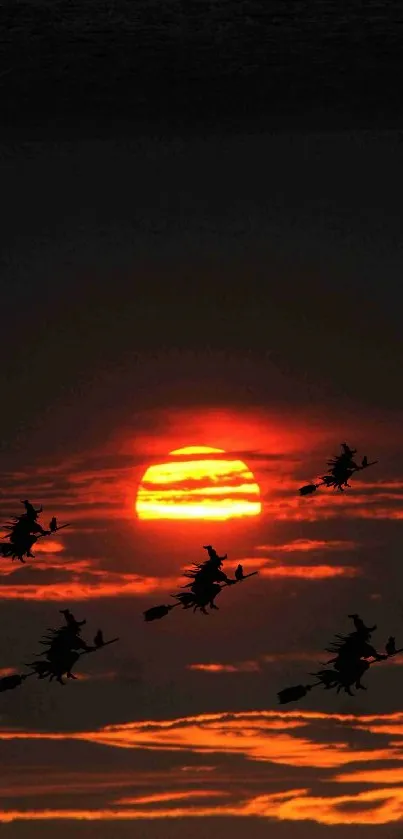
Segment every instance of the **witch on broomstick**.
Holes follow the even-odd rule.
[[[328,474],[321,476],[320,482],[306,485],[299,489],[299,494],[303,496],[314,493],[320,486],[332,487],[340,491],[344,491],[344,488],[352,486],[348,482],[352,475],[357,472],[376,464],[379,461],[368,462],[367,456],[363,457],[361,465],[357,465],[353,458],[357,451],[356,449],[350,449],[346,443],[342,443],[341,446],[343,450],[342,454],[333,457],[327,464],[330,468]]]
[[[77,678],[72,672],[73,667],[81,656],[95,652],[118,641],[120,638],[114,638],[105,642],[101,628],[97,631],[92,644],[88,644],[81,636],[81,627],[86,624],[86,620],[77,621],[69,609],[65,609],[60,611],[65,620],[65,625],[57,629],[48,628],[49,635],[44,636],[40,644],[48,649],[35,655],[35,661],[27,662],[25,666],[31,668],[29,673],[14,673],[0,678],[0,693],[15,689],[23,684],[25,680],[35,675],[40,679],[48,678],[51,682],[54,678],[60,685],[65,685],[64,676],[73,680]]]
[[[318,686],[322,686],[326,690],[336,688],[338,694],[342,689],[350,696],[354,696],[351,690],[353,686],[358,690],[367,690],[361,682],[362,678],[372,664],[385,660],[402,652],[403,648],[396,649],[395,638],[390,636],[385,646],[385,654],[377,652],[370,642],[371,633],[378,627],[367,627],[357,613],[348,616],[354,621],[355,631],[346,636],[342,635],[336,635],[336,639],[326,651],[337,654],[324,664],[326,668],[310,674],[318,679],[315,683],[304,685],[298,685],[278,691],[279,704],[284,704],[297,701],[307,695],[309,691]],[[328,664],[333,664],[332,668],[326,669]]]
[[[147,622],[163,618],[174,608],[181,605],[185,609],[193,608],[194,613],[198,609],[204,614],[209,614],[206,610],[207,606],[211,609],[218,609],[214,601],[223,588],[237,583],[257,574],[259,572],[244,575],[242,565],[238,565],[235,574],[235,579],[230,579],[221,568],[223,560],[227,558],[227,554],[220,557],[211,545],[203,546],[209,555],[209,559],[202,563],[194,564],[193,569],[186,571],[184,576],[192,580],[181,588],[191,589],[186,592],[180,592],[171,596],[177,600],[175,604],[152,607],[144,612],[144,618]]]
[[[46,537],[55,533],[60,530],[69,526],[70,524],[58,525],[55,515],[51,518],[48,529],[44,529],[38,520],[38,516],[43,512],[42,507],[35,509],[33,505],[27,500],[21,501],[25,508],[25,512],[19,516],[14,516],[12,521],[3,526],[8,532],[7,538],[9,542],[0,542],[0,555],[13,559],[19,559],[21,563],[25,563],[24,555],[31,559],[35,556],[32,552],[32,548],[39,538]]]

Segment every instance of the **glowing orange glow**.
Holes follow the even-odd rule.
[[[271,567],[263,567],[260,572],[261,575],[267,577],[288,577],[306,579],[324,579],[342,576],[347,577],[355,577],[360,573],[358,568],[350,566],[329,566],[325,565],[317,566],[287,566],[280,565]]]
[[[264,545],[260,545],[256,546],[256,550],[262,551],[291,552],[308,552],[330,550],[335,550],[339,551],[344,550],[353,550],[359,547],[359,543],[349,540],[326,540],[300,539],[296,539],[291,542],[282,544]]]
[[[167,802],[177,800],[188,800],[194,798],[199,798],[222,797],[229,796],[228,792],[206,789],[203,790],[194,790],[183,792],[169,792],[156,794],[140,797],[128,797],[120,799],[115,802],[118,804],[128,805],[145,804],[159,802]]]
[[[176,578],[144,577],[132,574],[124,574],[116,575],[116,579],[107,572],[100,572],[96,576],[93,571],[92,576],[99,579],[99,582],[88,582],[72,581],[68,583],[42,584],[0,585],[0,599],[15,599],[65,602],[66,597],[79,601],[85,601],[95,598],[147,594],[158,591],[168,591],[177,583]]]
[[[223,459],[224,450],[205,446],[189,446],[169,452],[177,459],[148,467],[139,486],[135,508],[139,519],[150,519],[193,520],[197,519],[224,520],[232,518],[256,516],[261,513],[260,491],[253,474],[242,460]]]
[[[188,669],[202,671],[210,673],[232,672],[254,672],[260,670],[259,663],[252,661],[247,661],[236,665],[230,664],[221,664],[217,663],[203,664],[192,664],[188,665]]]
[[[384,825],[403,820],[403,773],[401,744],[386,739],[380,749],[377,736],[365,739],[365,748],[345,742],[346,729],[355,734],[358,728],[370,731],[371,723],[402,724],[403,712],[374,715],[336,714],[308,711],[301,708],[296,711],[225,712],[160,720],[149,719],[108,726],[94,731],[37,732],[12,729],[0,732],[0,740],[58,741],[64,751],[66,741],[85,742],[117,749],[146,749],[167,754],[219,755],[219,767],[211,764],[177,766],[177,762],[156,772],[139,768],[132,772],[62,770],[55,775],[53,766],[43,767],[33,782],[18,773],[2,789],[2,797],[22,798],[35,796],[35,809],[0,809],[0,823],[27,820],[63,820],[110,821],[223,817],[257,817],[286,822],[312,821],[324,825]],[[266,775],[252,773],[250,779],[240,765],[239,774],[228,770],[236,754],[238,760],[287,767],[287,774],[270,789]],[[102,808],[79,809],[70,794],[103,789]],[[42,797],[65,791],[68,797],[59,809],[50,810]],[[318,769],[329,770],[323,780],[318,778]],[[371,784],[371,789],[356,788],[359,783]],[[327,737],[323,739],[323,723],[327,725]]]
[[[7,667],[3,668],[0,668],[0,678],[12,675],[17,672],[16,671],[15,668],[12,668]]]
[[[34,547],[35,553],[48,553],[50,554],[62,552],[64,549],[64,545],[60,542],[56,540],[49,540],[38,541]]]

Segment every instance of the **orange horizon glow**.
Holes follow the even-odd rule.
[[[261,513],[260,490],[253,474],[242,460],[224,459],[225,450],[206,446],[189,446],[170,451],[170,455],[181,459],[153,465],[147,469],[140,483],[135,504],[135,510],[139,519],[169,520],[210,520],[223,521],[233,518],[257,516]],[[196,460],[191,458],[195,455],[200,455]]]
[[[55,776],[53,766],[44,767],[34,782],[18,774],[2,792],[15,800],[15,809],[0,808],[0,823],[27,820],[108,821],[224,817],[259,817],[284,822],[312,821],[322,825],[386,825],[403,819],[403,785],[402,743],[390,738],[379,744],[377,735],[370,736],[372,724],[402,726],[403,712],[381,714],[328,713],[300,708],[296,710],[226,711],[163,719],[146,719],[77,731],[49,732],[16,729],[0,730],[0,740],[59,741],[64,749],[66,742],[85,743],[119,750],[138,749],[188,757],[190,752],[200,763],[179,765],[176,760],[155,774],[141,767],[141,760],[134,772],[98,771],[61,771]],[[249,780],[242,764],[235,775],[229,769],[235,756],[253,766],[286,767],[287,772],[274,787],[268,786],[266,777],[253,773]],[[81,800],[71,801],[71,791],[83,793],[83,788],[88,792],[101,788],[104,793],[102,804],[80,809]],[[68,797],[52,811],[48,808],[45,796],[65,791]],[[35,796],[35,807],[18,806],[18,799]],[[358,731],[366,731],[366,740],[350,741],[346,731],[355,736]],[[317,770],[326,770],[327,774],[318,781]],[[370,784],[370,789],[356,788],[359,783]],[[195,775],[207,772],[205,780]],[[324,723],[328,729],[324,738]]]

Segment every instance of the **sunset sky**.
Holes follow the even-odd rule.
[[[400,130],[382,130],[379,114],[363,126],[333,111],[322,128],[323,102],[310,123],[309,77],[305,79],[306,122],[279,120],[281,93],[269,100],[277,105],[275,130],[259,121],[256,100],[253,126],[233,100],[234,128],[226,117],[202,130],[202,110],[186,124],[151,120],[152,104],[139,123],[125,111],[126,126],[103,117],[81,124],[82,111],[57,117],[9,116],[0,157],[2,192],[7,209],[0,233],[2,337],[0,440],[0,521],[20,512],[23,497],[44,508],[44,523],[53,515],[72,526],[43,541],[28,564],[0,560],[0,672],[23,672],[47,626],[58,626],[60,609],[70,608],[78,620],[86,618],[85,637],[91,639],[98,628],[121,642],[77,664],[79,679],[64,686],[32,679],[16,691],[0,694],[0,825],[7,839],[118,839],[208,839],[267,839],[401,839],[403,812],[403,656],[371,668],[357,697],[316,690],[296,705],[278,706],[277,690],[308,680],[335,633],[352,631],[351,612],[378,626],[372,640],[381,650],[390,634],[403,647],[403,391],[401,202],[403,179]],[[220,594],[219,611],[206,615],[176,609],[163,620],[145,624],[142,611],[171,599],[187,567],[206,558],[203,544],[228,554],[223,570],[232,575],[238,563],[259,575]],[[343,440],[380,463],[358,476],[344,496],[322,490],[312,497],[299,497],[298,487],[315,479]],[[202,87],[206,101],[213,84],[210,78]]]

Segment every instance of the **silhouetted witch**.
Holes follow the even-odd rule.
[[[330,468],[328,474],[321,477],[320,482],[306,485],[300,488],[299,492],[301,496],[312,494],[321,486],[332,487],[344,492],[344,488],[352,486],[348,482],[354,473],[374,465],[379,461],[368,462],[367,456],[363,457],[361,465],[357,465],[353,458],[357,451],[356,449],[352,450],[346,443],[342,443],[341,446],[343,450],[342,454],[334,457],[326,463]]]
[[[352,685],[357,689],[367,690],[360,680],[374,662],[383,661],[403,651],[403,648],[396,650],[395,640],[391,635],[385,646],[386,654],[380,654],[369,642],[371,634],[377,627],[366,627],[358,614],[348,615],[354,621],[355,631],[346,636],[338,635],[330,647],[326,648],[328,652],[337,653],[335,657],[325,663],[333,665],[333,669],[323,669],[310,674],[319,680],[309,685],[299,685],[282,690],[278,694],[280,704],[296,701],[304,696],[313,688],[321,685],[326,690],[336,688],[338,694],[343,689],[349,696],[355,696],[351,691]]]
[[[238,583],[259,572],[244,575],[241,564],[236,570],[234,579],[230,579],[221,568],[223,561],[228,555],[220,557],[211,545],[202,546],[208,553],[209,559],[202,563],[194,563],[193,568],[185,572],[184,576],[192,581],[181,587],[191,589],[187,592],[180,592],[170,596],[178,600],[178,603],[169,606],[165,605],[153,607],[144,612],[144,620],[149,621],[160,619],[168,614],[176,605],[186,609],[192,608],[194,612],[199,609],[203,614],[208,614],[207,608],[218,610],[214,601],[223,588]]]
[[[32,548],[39,538],[48,536],[59,530],[69,526],[69,524],[58,526],[56,518],[52,517],[47,531],[42,527],[37,520],[42,511],[42,505],[37,511],[27,499],[21,502],[25,508],[25,513],[19,516],[13,517],[13,522],[9,523],[4,526],[5,530],[9,531],[7,538],[9,542],[0,542],[0,555],[14,559],[18,559],[23,563],[25,562],[24,557],[34,558]]]
[[[54,677],[60,684],[64,685],[63,677],[65,674],[69,678],[76,679],[72,672],[73,667],[82,655],[94,652],[103,647],[120,640],[117,638],[104,642],[102,630],[98,630],[96,634],[92,645],[88,645],[81,637],[81,627],[86,621],[76,621],[69,609],[61,611],[67,624],[56,630],[49,628],[50,635],[44,636],[44,640],[39,643],[48,648],[44,654],[40,653],[36,656],[45,656],[42,660],[31,662],[25,665],[34,669],[30,675],[37,674],[39,679],[47,678],[51,681]]]

